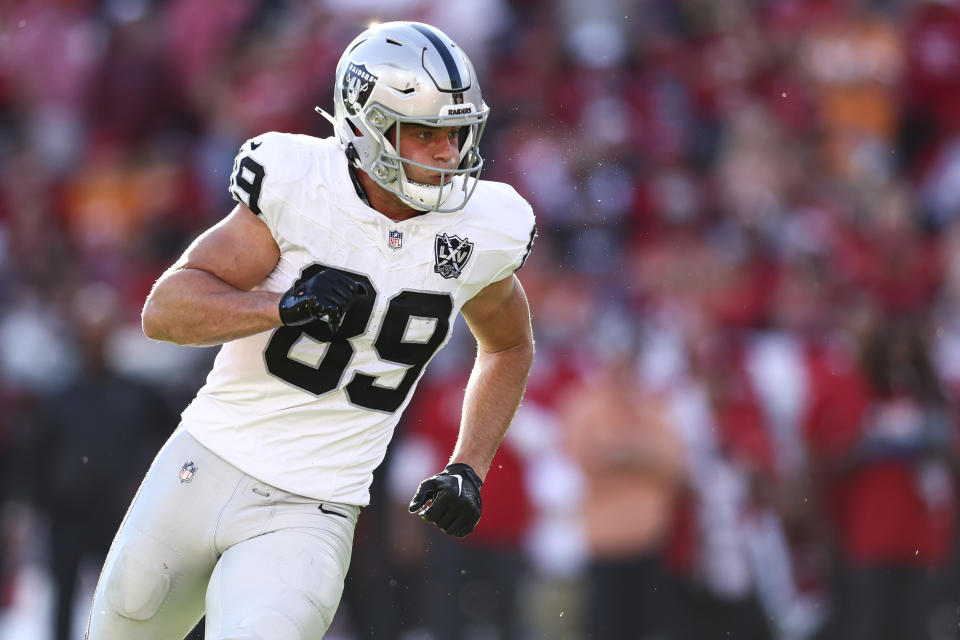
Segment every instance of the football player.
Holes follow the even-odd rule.
[[[87,632],[89,640],[183,638],[205,613],[207,639],[315,640],[325,634],[340,600],[358,514],[400,416],[427,364],[448,339],[457,312],[462,313],[477,342],[477,357],[466,392],[459,437],[446,468],[422,482],[408,509],[454,537],[469,535],[481,517],[480,488],[522,396],[533,355],[529,307],[515,271],[524,264],[535,236],[532,208],[510,186],[478,179],[484,163],[477,148],[489,113],[469,59],[451,39],[433,26],[395,21],[370,28],[351,42],[337,65],[333,115],[320,111],[334,124],[335,138],[266,133],[244,142],[234,164],[229,190],[238,204],[226,218],[202,234],[156,283],[143,308],[143,330],[150,338],[186,345],[223,345],[204,386],[183,413],[180,426],[156,457],[114,540],[96,590]]]

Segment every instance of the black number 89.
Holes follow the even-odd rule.
[[[377,336],[373,344],[379,359],[408,366],[397,387],[386,387],[376,384],[377,378],[357,371],[345,387],[350,402],[363,408],[392,413],[402,405],[424,367],[448,336],[453,303],[449,294],[444,294],[404,290],[391,298]],[[264,352],[266,367],[271,374],[305,391],[319,396],[338,388],[355,350],[349,340],[366,332],[376,298],[376,290],[366,275],[335,269],[362,282],[372,294],[357,300],[345,316],[337,333],[332,333],[326,323],[316,322],[298,327],[281,327],[275,330]],[[290,357],[290,351],[304,334],[319,342],[330,343],[325,354],[315,367]],[[404,341],[407,324],[414,317],[436,320],[432,332],[426,341]],[[303,271],[298,283],[328,267],[314,263]]]

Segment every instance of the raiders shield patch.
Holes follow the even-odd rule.
[[[356,115],[363,107],[369,98],[374,86],[377,81],[377,77],[368,71],[364,65],[350,63],[343,77],[341,92],[342,98],[346,108],[352,115]]]
[[[445,233],[436,235],[435,244],[435,264],[434,271],[445,278],[458,278],[461,274],[464,267],[472,254],[474,244],[465,239],[461,239],[458,235],[450,236]]]

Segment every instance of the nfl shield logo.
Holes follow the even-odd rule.
[[[465,239],[461,239],[458,235],[450,236],[445,233],[436,235],[435,244],[435,266],[434,271],[447,279],[460,277],[463,268],[472,254],[474,244]]]
[[[192,461],[188,462],[185,462],[181,469],[179,473],[181,483],[190,482],[197,470],[197,468]]]
[[[394,230],[390,230],[389,233],[388,243],[391,248],[396,249],[400,249],[402,246],[403,236],[403,232]]]

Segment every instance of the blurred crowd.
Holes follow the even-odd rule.
[[[0,3],[0,576],[0,620],[19,606],[38,569],[51,587],[50,637],[67,638],[88,605],[91,580],[143,472],[203,379],[214,352],[148,342],[139,332],[139,310],[151,284],[197,234],[231,210],[227,181],[234,154],[245,139],[268,130],[331,135],[312,105],[331,108],[334,66],[344,46],[371,20],[418,19],[443,28],[471,55],[492,113],[484,138],[485,178],[510,183],[535,206],[540,237],[520,275],[531,302],[538,350],[526,398],[484,486],[484,517],[466,541],[449,540],[406,513],[405,505],[423,474],[441,468],[453,442],[473,346],[463,326],[431,365],[375,479],[372,504],[361,517],[344,602],[330,637],[411,640],[581,640],[957,640],[960,597],[957,514],[960,370],[960,0],[12,0]]]

